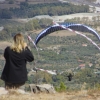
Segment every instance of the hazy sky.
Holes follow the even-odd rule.
[[[0,0],[1,1],[6,1],[4,0]]]
[[[100,0],[95,1],[98,2],[100,3]]]

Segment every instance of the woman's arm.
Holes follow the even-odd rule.
[[[32,53],[28,47],[26,47],[25,51],[26,61],[31,62],[34,60],[34,57]]]

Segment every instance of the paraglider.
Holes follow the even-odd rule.
[[[90,39],[86,36],[76,31],[87,32],[92,33],[94,35],[100,40],[100,37],[97,32],[90,27],[82,24],[74,24],[72,23],[68,24],[70,23],[62,24],[64,23],[60,24],[57,23],[57,24],[51,26],[47,28],[38,34],[38,35],[35,40],[35,45],[37,45],[40,40],[45,36],[53,32],[60,30],[67,30],[72,31],[77,34],[81,34],[80,35],[88,38],[88,40],[92,40]],[[95,43],[94,42],[94,44],[95,44]]]
[[[68,81],[71,81],[73,76],[70,72],[69,75],[66,77],[68,77]]]
[[[84,37],[88,40],[100,50],[100,47],[93,41],[91,40],[93,39],[91,39],[85,35],[77,31],[86,32],[87,32],[91,33],[99,39],[97,40],[100,40],[100,36],[99,35],[95,30],[88,26],[81,24],[72,24],[74,23],[67,24],[61,23],[63,24],[56,24],[49,27],[45,29],[37,35],[36,39],[34,39],[36,40],[32,42],[32,39],[29,37],[28,36],[29,40],[33,43],[33,46],[34,44],[36,48],[38,47],[36,47],[38,43],[41,39],[47,35],[52,33],[56,31],[63,30],[67,30],[75,33],[82,36],[83,37]],[[46,72],[53,75],[57,75],[57,73],[49,70],[45,70],[40,68],[37,68],[35,67],[36,72],[38,70]],[[66,77],[68,77],[68,81],[71,81],[73,76],[73,75],[70,74]]]

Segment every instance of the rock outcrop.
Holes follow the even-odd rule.
[[[28,85],[30,86],[31,92],[36,93],[42,93],[40,92],[47,93],[55,93],[55,91],[54,87],[50,84],[43,84],[39,85],[33,84]]]

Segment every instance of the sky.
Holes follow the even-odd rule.
[[[6,1],[4,0],[0,0],[1,1]]]
[[[95,1],[98,3],[100,3],[100,0]]]

